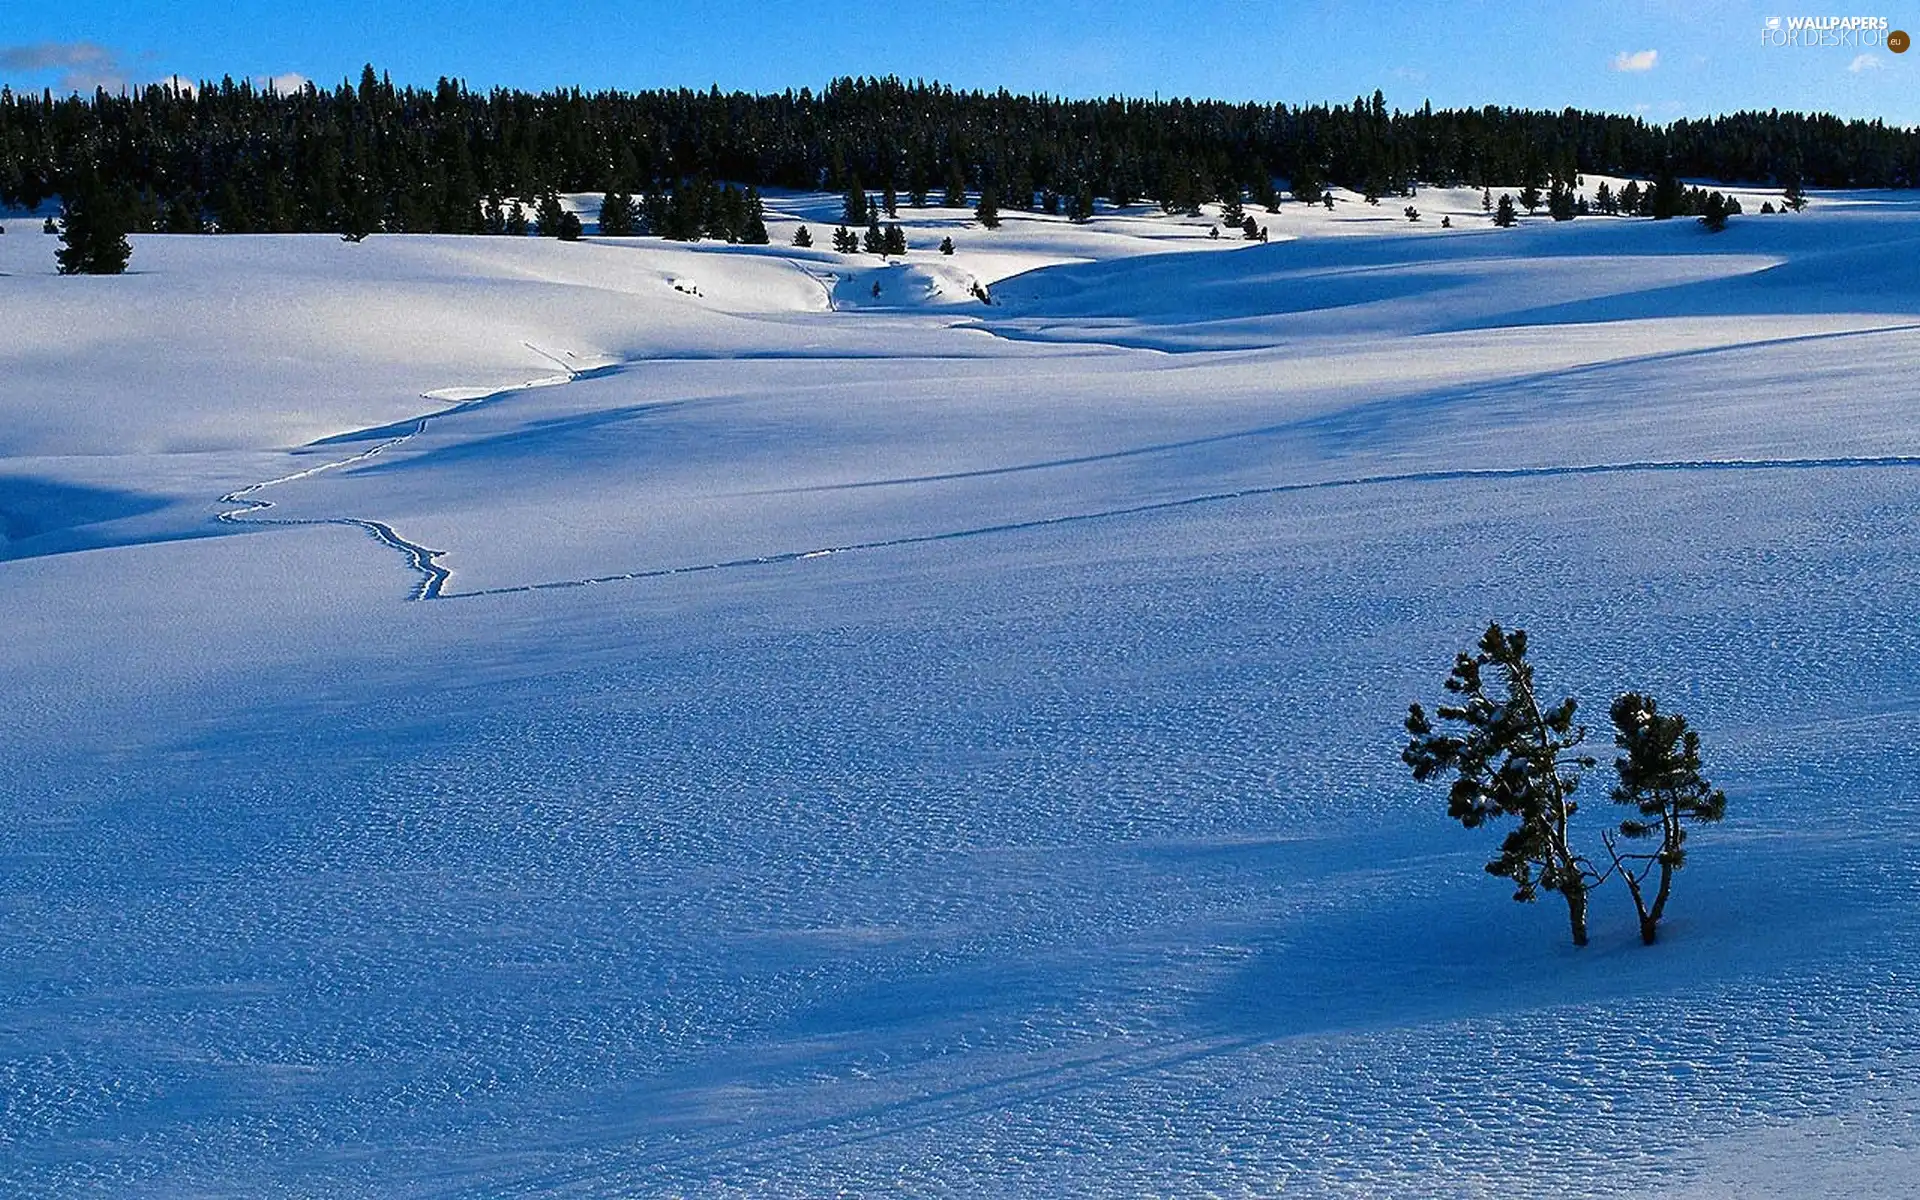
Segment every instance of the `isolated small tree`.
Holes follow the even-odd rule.
[[[62,246],[56,251],[57,270],[61,274],[119,274],[124,272],[131,255],[131,246],[127,238],[130,220],[125,202],[98,185],[86,184],[65,199],[58,235]]]
[[[1538,186],[1530,182],[1523,187],[1519,198],[1520,202],[1528,211],[1530,215],[1537,211],[1542,202],[1542,194]]]
[[[1618,196],[1618,207],[1621,214],[1628,216],[1638,215],[1642,201],[1642,190],[1637,181],[1629,180],[1621,189]]]
[[[1503,193],[1499,200],[1492,222],[1499,227],[1505,228],[1514,226],[1517,221],[1517,215],[1511,195]]]
[[[998,198],[994,187],[985,188],[975,209],[975,218],[984,227],[990,230],[999,228],[1000,223]]]
[[[1658,926],[1671,893],[1673,875],[1685,865],[1689,823],[1716,823],[1724,817],[1727,798],[1701,775],[1700,740],[1681,714],[1661,714],[1653,697],[1628,692],[1615,699],[1610,711],[1617,746],[1624,752],[1614,763],[1618,781],[1610,793],[1615,802],[1637,807],[1641,818],[1622,821],[1619,833],[1631,839],[1659,838],[1659,849],[1651,854],[1620,854],[1610,834],[1605,840],[1611,858],[1628,886],[1638,914],[1643,944],[1655,944]],[[1644,895],[1645,879],[1657,868],[1659,881],[1650,904]]]
[[[944,237],[939,247],[939,252],[943,255],[951,256],[955,251],[954,244],[950,236]]]
[[[1587,731],[1574,723],[1576,703],[1571,697],[1545,707],[1537,694],[1524,630],[1505,631],[1497,624],[1489,624],[1474,653],[1460,652],[1444,686],[1458,701],[1438,707],[1435,716],[1457,732],[1439,732],[1420,704],[1412,704],[1404,725],[1410,739],[1401,756],[1419,782],[1451,775],[1448,814],[1471,830],[1498,819],[1512,818],[1516,823],[1485,871],[1515,883],[1514,900],[1531,903],[1541,889],[1559,893],[1566,901],[1573,945],[1587,945],[1588,890],[1601,878],[1568,844],[1568,823],[1577,807],[1572,798],[1583,770],[1593,766],[1594,759],[1576,753]]]
[[[1331,192],[1327,192],[1322,195],[1322,200],[1327,211],[1333,211],[1335,204],[1335,199]]]
[[[1416,223],[1421,219],[1421,215],[1418,209],[1413,206],[1409,205],[1404,207],[1403,212],[1409,222]]]
[[[1759,212],[1763,215],[1774,215],[1775,209],[1771,201],[1764,201]]]
[[[1491,212],[1493,207],[1493,199],[1489,188],[1483,188],[1482,204],[1483,212]]]
[[[792,238],[792,245],[801,248],[810,248],[813,243],[812,236],[807,226],[801,225],[796,230]]]
[[[1251,241],[1260,241],[1260,227],[1252,216],[1244,216],[1241,226],[1241,231],[1245,239]]]
[[[843,225],[836,228],[833,239],[833,247],[836,252],[844,254],[856,253],[859,248],[859,238],[847,227]]]
[[[1451,228],[1450,216],[1443,215],[1441,221],[1441,228]]]
[[[908,247],[902,228],[897,224],[889,224],[885,229],[882,236],[882,254],[888,256],[904,256],[907,252]]]
[[[875,254],[884,254],[884,238],[877,221],[877,212],[863,235],[862,248],[866,253]]]
[[[764,221],[764,203],[756,187],[750,186],[746,189],[743,199],[745,214],[739,230],[739,243],[750,245],[765,245],[770,243],[770,236]]]
[[[1717,190],[1707,196],[1702,208],[1702,212],[1699,221],[1709,232],[1720,232],[1725,230],[1730,211],[1726,198]]]

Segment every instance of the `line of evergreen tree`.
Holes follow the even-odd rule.
[[[1409,192],[1415,179],[1444,185],[1521,183],[1534,190],[1587,173],[1653,177],[1664,168],[1677,175],[1801,186],[1920,186],[1920,131],[1820,114],[1750,112],[1660,126],[1619,114],[1498,108],[1388,111],[1380,91],[1346,104],[1293,105],[1111,98],[1093,101],[963,90],[894,78],[838,79],[825,88],[758,95],[710,90],[476,92],[449,78],[428,89],[397,86],[368,66],[357,83],[282,93],[227,79],[188,90],[160,84],[127,93],[60,97],[0,90],[0,201],[31,206],[68,191],[90,171],[122,187],[135,230],[482,232],[488,196],[532,198],[550,190],[680,195],[692,180],[840,191],[861,196],[848,226],[861,229],[872,206],[892,218],[901,194],[918,204],[937,191],[953,206],[990,189],[1002,209],[1028,212],[1049,197],[1078,217],[1096,195],[1119,207],[1151,198],[1174,212],[1245,194],[1272,208],[1282,179],[1297,198],[1312,203],[1333,183],[1376,197]],[[749,226],[694,215],[692,198],[668,225],[747,241]]]

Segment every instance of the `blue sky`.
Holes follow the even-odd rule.
[[[1656,120],[1750,108],[1814,109],[1920,125],[1920,49],[1902,55],[1861,47],[1767,48],[1760,39],[1766,17],[1830,14],[1886,16],[1894,27],[1920,33],[1920,0],[1796,7],[1787,1],[1686,3],[1640,0],[1566,4],[1357,2],[1268,2],[940,0],[932,3],[779,6],[735,0],[518,0],[410,0],[401,4],[355,0],[297,5],[278,0],[65,0],[57,4],[12,5],[0,17],[0,79],[16,88],[116,86],[168,77],[300,77],[331,85],[371,62],[401,82],[428,84],[445,74],[477,86],[639,88],[666,86],[758,90],[819,85],[838,75],[895,74],[979,87],[1073,95],[1184,95],[1296,102],[1345,99],[1380,88],[1395,107],[1493,104],[1635,112]]]

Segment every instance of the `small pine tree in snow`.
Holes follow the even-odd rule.
[[[1511,195],[1503,193],[1499,201],[1492,221],[1496,226],[1504,228],[1511,227],[1517,223],[1517,215]]]
[[[1544,199],[1538,186],[1532,183],[1528,183],[1523,187],[1519,198],[1521,205],[1527,209],[1530,215],[1537,211]]]
[[[1412,223],[1416,223],[1421,219],[1421,215],[1418,209],[1414,206],[1408,205],[1403,210],[1405,217]]]
[[[119,274],[124,272],[132,252],[127,236],[130,220],[127,203],[97,185],[86,184],[65,200],[58,235],[62,245],[56,252],[57,269],[60,274]]]
[[[939,247],[939,252],[943,255],[951,256],[955,251],[954,244],[950,236],[944,237]]]
[[[792,245],[799,248],[810,248],[813,243],[812,236],[807,226],[801,225],[796,230],[792,238]]]
[[[876,215],[874,220],[870,223],[863,237],[861,248],[867,253],[874,254],[884,254],[884,237],[878,224]]]
[[[1717,190],[1708,195],[1702,207],[1702,214],[1699,219],[1701,224],[1710,232],[1719,232],[1724,230],[1731,211],[1726,198]]]
[[[1482,204],[1483,212],[1491,213],[1493,206],[1493,201],[1490,188],[1483,188]]]
[[[561,236],[563,218],[566,213],[555,192],[550,190],[542,193],[537,200],[535,218],[540,236],[557,238]]]
[[[903,230],[898,224],[889,224],[884,230],[882,238],[882,254],[888,256],[902,256],[906,254],[908,249]]]
[[[529,234],[529,223],[522,206],[518,201],[514,201],[510,205],[506,214],[504,224],[504,231],[507,236],[524,237]]]
[[[1574,220],[1576,213],[1576,207],[1574,195],[1570,189],[1556,179],[1553,183],[1548,194],[1547,206],[1551,218],[1557,222]]]
[[[1332,194],[1329,192],[1323,194],[1322,198],[1326,211],[1332,211],[1335,205],[1335,201]]]
[[[1631,216],[1638,215],[1641,202],[1641,190],[1637,181],[1629,180],[1621,189],[1618,195],[1618,210],[1623,215]]]
[[[1629,889],[1638,914],[1643,944],[1654,944],[1676,872],[1685,865],[1688,823],[1716,823],[1724,817],[1727,798],[1701,775],[1700,740],[1682,714],[1661,714],[1653,697],[1628,692],[1615,699],[1610,711],[1617,746],[1624,752],[1614,764],[1618,780],[1610,796],[1617,803],[1636,806],[1641,818],[1622,821],[1619,833],[1631,839],[1659,838],[1659,849],[1651,854],[1620,854],[1611,836],[1606,839],[1607,849]],[[1651,903],[1644,894],[1644,883],[1657,868],[1659,880]]]
[[[998,228],[1000,224],[998,199],[995,188],[989,187],[983,190],[980,200],[975,209],[975,218],[985,228],[990,230]]]
[[[833,247],[836,252],[844,254],[856,253],[859,248],[858,236],[847,227],[843,225],[836,228],[833,240]]]
[[[1445,687],[1456,699],[1437,708],[1434,717],[1457,732],[1440,731],[1419,703],[1411,705],[1404,725],[1410,738],[1401,756],[1419,782],[1452,776],[1448,814],[1470,830],[1506,818],[1516,822],[1485,871],[1515,884],[1514,900],[1531,903],[1541,890],[1559,893],[1566,902],[1573,945],[1587,945],[1588,891],[1603,878],[1568,843],[1568,823],[1577,808],[1572,798],[1583,770],[1593,767],[1594,759],[1577,753],[1587,731],[1574,723],[1577,702],[1569,697],[1549,706],[1538,696],[1524,630],[1505,631],[1497,623],[1488,625],[1475,652],[1459,652]]]

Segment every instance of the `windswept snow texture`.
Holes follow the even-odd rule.
[[[1105,211],[1087,227],[1017,213],[991,234],[954,209],[905,210],[907,264],[783,246],[803,220],[827,244],[832,197],[775,196],[772,247],[414,237],[138,238],[128,277],[55,278],[49,240],[18,221],[0,243],[0,754],[0,1194],[42,1196],[1912,1196],[1920,1183],[1920,210],[1907,196],[1823,195],[1808,213],[1698,225],[1601,219],[1490,230],[1474,193],[1422,192],[1420,225],[1356,202],[1267,214],[1268,245],[1208,239],[1204,221]],[[1644,688],[1695,720],[1730,817],[1696,837],[1658,947],[1641,948],[1624,894],[1597,897],[1593,946],[1574,951],[1554,903],[1520,907],[1479,869],[1499,834],[1462,832],[1398,762],[1402,718],[1490,617],[1531,631],[1544,685],[1601,721],[1613,691]],[[1600,777],[1582,792],[1589,843],[1612,817]]]

